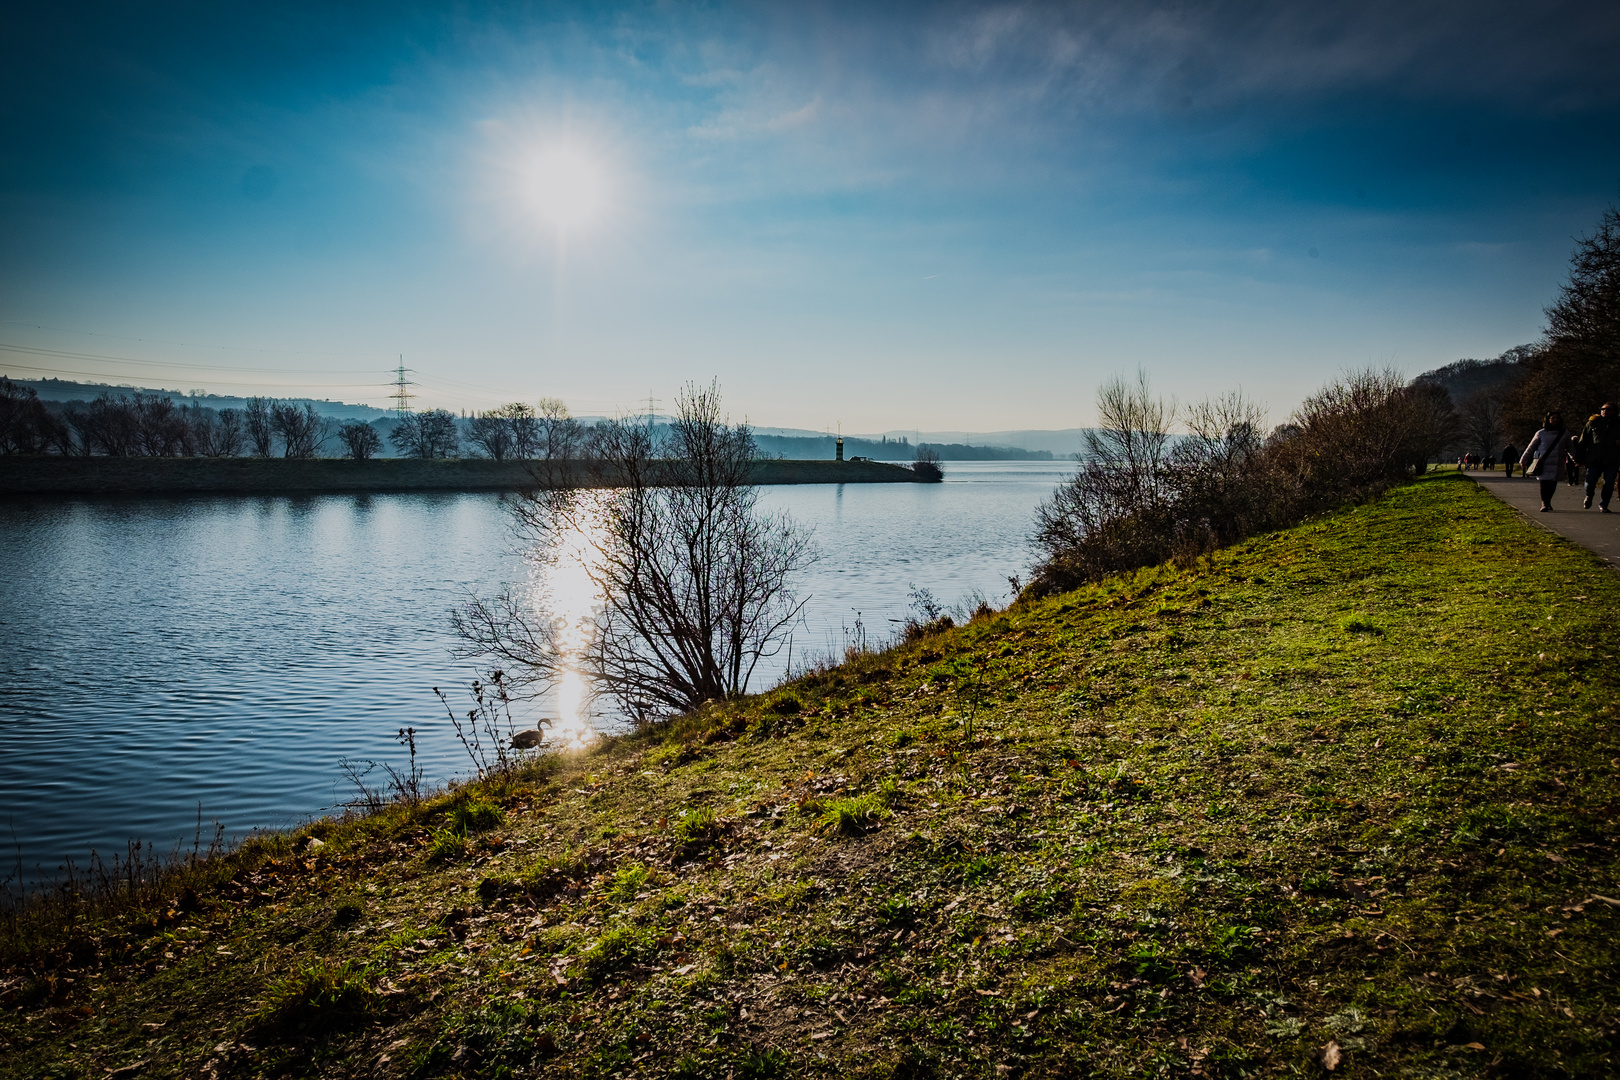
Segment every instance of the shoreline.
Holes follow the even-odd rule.
[[[539,486],[532,469],[544,462],[453,459],[376,458],[364,462],[345,459],[88,457],[0,457],[0,498],[48,496],[388,493],[422,491],[512,491]],[[755,467],[753,481],[761,485],[852,483],[930,483],[902,465],[878,462],[760,460]],[[581,477],[585,464],[575,461],[566,465],[573,477]]]

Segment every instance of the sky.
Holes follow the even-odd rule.
[[[0,373],[239,393],[302,394],[387,405],[395,364],[409,367],[415,406],[476,409],[549,395],[585,415],[669,408],[682,384],[718,379],[732,413],[758,424],[841,430],[1064,428],[1091,423],[1097,385],[1138,368],[1183,402],[1240,388],[1278,419],[1343,370],[1388,365],[1410,374],[1536,340],[1577,238],[1620,196],[1620,7],[1611,3],[1255,3],[891,4],[19,4],[0,42]]]

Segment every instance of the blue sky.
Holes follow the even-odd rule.
[[[501,5],[36,5],[10,17],[0,65],[0,344],[0,371],[235,392],[309,393],[384,404],[388,370],[402,353],[425,403],[465,409],[549,395],[584,413],[610,413],[718,377],[733,411],[762,424],[853,429],[1067,427],[1090,422],[1097,383],[1139,366],[1183,400],[1240,387],[1282,416],[1343,368],[1391,365],[1410,373],[1535,339],[1577,236],[1620,194],[1620,9],[1611,4],[1359,4]]]

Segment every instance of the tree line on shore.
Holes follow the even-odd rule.
[[[318,413],[311,404],[260,397],[249,398],[244,409],[213,409],[154,394],[105,392],[90,401],[46,402],[35,391],[0,376],[0,454],[130,457],[242,457],[305,459],[332,455],[361,460],[372,458],[382,450],[385,438],[400,456],[427,459],[469,455],[493,459],[563,459],[590,453],[597,427],[580,423],[558,399],[541,399],[537,404],[513,403],[464,418],[440,408],[367,423],[356,420],[341,423]]]

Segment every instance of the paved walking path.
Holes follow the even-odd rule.
[[[1464,474],[1480,483],[1483,488],[1523,513],[1532,523],[1546,528],[1594,552],[1612,568],[1620,571],[1620,492],[1611,501],[1612,514],[1600,514],[1595,496],[1593,509],[1583,511],[1584,486],[1560,483],[1552,502],[1552,511],[1541,514],[1538,481],[1515,476],[1510,480],[1500,472],[1469,471]]]

